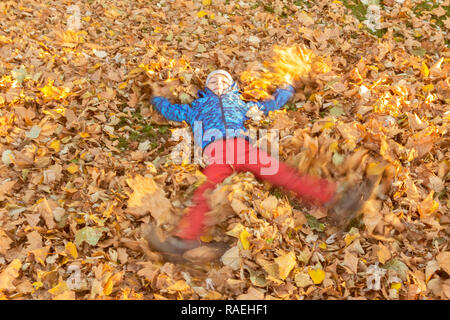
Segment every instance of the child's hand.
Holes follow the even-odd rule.
[[[173,80],[171,81],[160,83],[155,83],[151,85],[152,93],[153,96],[162,96],[166,98],[173,98],[173,93],[176,86],[180,84],[178,80]]]

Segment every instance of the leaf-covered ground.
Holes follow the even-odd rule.
[[[0,299],[450,299],[449,207],[449,106],[450,100],[449,1],[371,0],[317,1],[235,1],[229,0],[173,1],[55,1],[24,0],[0,2]],[[171,137],[174,128],[184,128],[184,124],[168,123],[149,106],[150,85],[164,85],[167,78],[173,80],[172,101],[191,102],[210,71],[224,67],[238,80],[244,71],[256,68],[272,58],[274,46],[305,45],[328,64],[327,73],[311,72],[285,110],[274,113],[262,121],[247,123],[254,128],[280,128],[280,157],[303,171],[340,181],[359,183],[371,176],[382,177],[373,197],[345,232],[338,232],[328,223],[326,210],[305,206],[288,194],[256,180],[250,173],[231,176],[211,194],[211,223],[218,222],[202,240],[225,240],[231,248],[219,261],[182,264],[163,263],[157,253],[150,251],[141,234],[141,226],[153,220],[165,231],[172,229],[188,205],[193,190],[204,181],[199,164],[175,164],[169,156],[177,144]],[[382,19],[373,20],[377,11]]]

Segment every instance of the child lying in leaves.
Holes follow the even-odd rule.
[[[191,107],[187,104],[171,104],[167,98],[157,96],[152,99],[151,103],[166,119],[174,121],[187,121],[195,131],[200,129],[202,141],[196,141],[203,148],[203,155],[207,158],[209,165],[204,168],[203,173],[207,178],[206,182],[196,189],[192,199],[194,204],[182,218],[174,234],[163,242],[159,240],[153,227],[146,228],[145,236],[151,248],[166,254],[181,254],[200,245],[199,239],[204,230],[205,215],[210,210],[205,194],[207,190],[213,189],[234,171],[241,172],[249,171],[259,179],[269,181],[272,185],[293,191],[298,197],[310,202],[321,205],[336,203],[337,196],[335,183],[311,176],[301,174],[295,169],[269,155],[264,151],[251,145],[246,134],[247,130],[244,126],[244,122],[249,119],[247,115],[251,107],[257,107],[266,115],[271,111],[281,109],[294,94],[295,89],[289,82],[277,89],[273,95],[273,99],[255,102],[247,102],[242,100],[236,84],[229,73],[223,70],[216,70],[208,75],[206,82],[206,88],[198,93],[199,98],[192,102]],[[355,208],[360,202],[358,198],[351,202],[349,208]]]

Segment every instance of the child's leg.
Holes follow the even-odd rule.
[[[194,206],[189,208],[189,211],[184,215],[179,224],[175,235],[183,239],[191,240],[198,239],[202,234],[204,227],[204,221],[206,213],[210,210],[207,199],[205,196],[205,192],[210,189],[214,189],[216,185],[220,183],[232,173],[232,168],[226,164],[211,164],[205,168],[202,172],[207,177],[207,181],[195,190],[193,197]]]
[[[239,152],[241,159],[235,165],[235,169],[239,171],[251,171],[257,178],[271,182],[274,186],[282,187],[287,190],[293,191],[300,197],[312,202],[317,202],[323,204],[331,199],[335,193],[336,185],[326,180],[307,175],[302,175],[294,168],[272,157],[259,148],[255,148],[245,141],[245,153],[242,155],[242,148],[236,148],[236,152]],[[251,162],[252,159],[256,159],[256,163]],[[245,161],[241,160],[245,155]]]
[[[225,146],[225,141],[219,141],[205,151],[205,153],[209,153],[211,164],[204,168],[202,172],[207,178],[206,182],[196,189],[192,199],[194,206],[190,207],[188,212],[181,220],[175,235],[182,239],[191,240],[198,239],[203,232],[205,215],[210,209],[205,194],[208,190],[213,189],[227,177],[232,174],[233,170],[231,166],[225,163],[223,147]]]

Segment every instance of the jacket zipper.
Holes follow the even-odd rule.
[[[225,129],[225,132],[227,132],[227,125],[225,120],[225,116],[223,107],[222,100],[221,96],[218,96],[221,110],[222,117]]]

